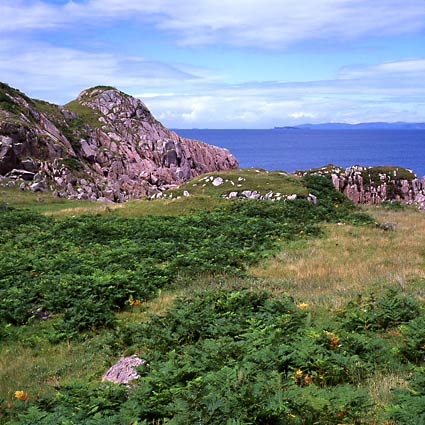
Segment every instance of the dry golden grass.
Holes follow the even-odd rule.
[[[251,269],[251,274],[268,281],[271,287],[276,288],[280,287],[298,299],[309,303],[331,307],[338,307],[346,302],[353,294],[370,289],[378,290],[385,287],[395,287],[404,292],[413,293],[420,298],[424,298],[424,292],[416,283],[425,278],[425,214],[412,209],[400,211],[391,211],[375,207],[368,207],[364,209],[375,218],[378,223],[389,222],[395,223],[395,231],[387,231],[371,226],[358,226],[329,224],[325,228],[325,236],[317,239],[292,243],[283,247],[282,251],[273,258]]]
[[[396,388],[403,388],[407,387],[408,383],[406,373],[401,373],[399,374],[391,372],[383,373],[377,370],[367,381],[367,387],[370,395],[377,407],[386,406],[390,405],[392,401],[393,395],[392,391]]]
[[[129,307],[129,309],[121,312],[117,315],[118,320],[125,322],[139,322],[147,320],[149,315],[164,315],[172,306],[177,296],[181,295],[181,291],[175,291],[172,290],[168,291],[160,291],[157,297],[153,299],[146,302],[142,302],[141,305]]]
[[[98,204],[94,203],[91,205],[80,207],[75,207],[65,208],[54,211],[48,211],[44,213],[45,215],[56,216],[63,216],[65,217],[75,215],[79,215],[96,214],[103,213],[122,208],[124,204],[108,204],[100,203]]]
[[[0,397],[10,401],[14,399],[13,395],[15,391],[26,391],[30,398],[35,398],[47,392],[52,391],[59,382],[63,383],[70,379],[86,378],[93,379],[98,379],[105,369],[103,356],[88,345],[66,342],[53,346],[40,341],[34,341],[35,348],[28,340],[28,345],[21,343],[12,344],[0,348]]]

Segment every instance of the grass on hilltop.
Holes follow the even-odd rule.
[[[275,193],[279,192],[283,195],[290,195],[295,194],[304,197],[308,195],[308,191],[304,181],[298,177],[284,172],[276,171],[268,171],[260,169],[250,168],[252,169],[236,169],[218,172],[209,173],[196,177],[178,188],[168,192],[174,196],[182,196],[184,191],[188,191],[191,196],[198,196],[221,197],[232,192],[241,192],[247,190],[252,191],[256,191],[262,195],[272,192]],[[222,184],[214,186],[209,178],[223,178]]]
[[[84,125],[87,124],[93,128],[101,128],[104,124],[98,120],[102,115],[97,111],[93,109],[86,106],[80,104],[77,100],[73,100],[64,105],[65,108],[70,111],[75,113],[80,120],[78,121],[79,125],[78,129],[82,130]]]

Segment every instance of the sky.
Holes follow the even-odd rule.
[[[268,128],[306,123],[388,121],[425,122],[425,0],[88,0],[0,0],[0,80],[31,96],[62,105],[75,98],[82,90],[97,85],[110,85],[141,99],[163,124],[172,128]]]

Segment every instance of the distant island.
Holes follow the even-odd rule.
[[[310,123],[293,126],[274,127],[275,130],[292,130],[296,129],[321,130],[425,130],[425,123],[419,123],[397,122],[390,123],[386,122],[369,122],[365,123],[352,124],[344,123],[330,123],[310,124]]]

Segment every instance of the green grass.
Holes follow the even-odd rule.
[[[318,174],[323,175],[329,177],[334,173],[339,174],[345,171],[345,169],[338,166],[336,166],[332,164],[328,164],[328,165],[321,167],[316,168],[312,168],[308,170],[298,170],[294,173],[302,176],[303,175],[307,175]]]
[[[362,171],[361,175],[362,175],[365,184],[379,185],[383,182],[380,176],[385,174],[387,177],[385,181],[392,180],[398,182],[401,180],[412,180],[416,178],[415,174],[409,170],[405,168],[392,166],[375,166],[373,167],[369,167]]]
[[[83,209],[85,211],[98,209],[102,207],[102,204],[95,201],[73,201],[66,199],[53,196],[51,192],[40,193],[42,192],[34,193],[28,190],[21,191],[18,187],[14,186],[15,187],[0,187],[0,204],[5,204],[19,208],[24,208],[42,214],[53,214],[65,210],[64,214],[72,214],[74,210],[76,214]]]
[[[24,98],[27,102],[32,103],[31,99],[18,90],[11,87],[4,83],[0,83],[0,114],[6,112],[8,120],[20,120],[20,114],[25,112],[23,108],[17,103],[10,98],[12,97],[20,97]]]
[[[37,99],[32,99],[32,101],[35,106],[37,110],[45,115],[56,125],[60,124],[65,122],[65,119],[63,115],[60,111],[57,105],[49,103],[49,102]]]
[[[189,199],[185,197],[169,199],[162,199],[148,200],[146,199],[129,201],[121,205],[115,205],[109,208],[115,214],[122,217],[133,217],[145,215],[166,216],[175,216],[188,215],[203,211],[210,211],[221,205],[225,205],[226,200],[200,195]]]
[[[83,123],[87,124],[93,128],[101,128],[103,124],[99,121],[100,115],[101,117],[101,113],[88,107],[80,104],[77,100],[74,100],[63,106],[70,111],[76,113],[77,117],[81,119]]]
[[[197,177],[175,190],[170,191],[166,193],[176,196],[181,196],[185,190],[192,196],[196,196],[200,195],[212,197],[220,197],[231,192],[241,192],[247,190],[256,191],[262,195],[264,195],[271,191],[275,193],[278,192],[284,195],[289,195],[296,194],[303,197],[308,196],[308,191],[302,179],[284,172],[274,171],[268,171],[257,169],[235,169],[225,171],[209,173]],[[210,180],[206,180],[210,176],[214,178],[219,177],[223,178],[223,183],[218,186],[214,186]]]
[[[196,177],[176,190],[165,192],[166,195],[173,194],[173,199],[148,199],[132,200],[122,204],[106,204],[89,201],[71,201],[61,198],[54,197],[49,193],[34,193],[27,191],[21,191],[16,187],[8,187],[0,188],[0,200],[12,206],[28,208],[41,213],[65,216],[72,214],[87,214],[103,212],[115,214],[122,217],[135,217],[144,215],[169,216],[187,215],[202,211],[210,211],[219,206],[228,204],[229,200],[223,199],[222,195],[232,191],[255,190],[264,195],[270,191],[279,192],[283,195],[289,195],[296,194],[300,197],[306,197],[309,192],[301,178],[286,175],[286,173],[276,172],[256,171],[256,169],[238,169],[221,172],[211,173]],[[203,179],[208,176],[221,177],[226,181],[221,186],[215,187],[210,183],[206,183]],[[184,190],[188,190],[191,196],[187,197],[182,196]],[[235,187],[229,182],[234,181]],[[245,179],[238,182],[238,178]],[[205,183],[205,187],[201,187]]]
[[[115,87],[106,85],[99,85],[95,86],[85,90],[85,91],[90,93],[91,92],[95,90],[118,90]]]
[[[425,216],[415,210],[369,207],[361,211],[374,215],[376,222],[396,222],[395,232],[385,232],[373,225],[360,225],[353,215],[357,211],[320,178],[292,179],[282,174],[248,170],[209,174],[229,181],[218,187],[201,185],[203,175],[183,187],[192,195],[178,199],[143,200],[99,207],[99,203],[69,201],[10,188],[0,188],[0,201],[52,216],[25,220],[25,214],[15,213],[23,232],[13,232],[8,220],[2,230],[10,235],[3,241],[4,270],[13,270],[15,283],[22,279],[33,284],[13,301],[15,310],[24,312],[28,293],[33,291],[38,304],[47,296],[58,312],[45,322],[30,317],[24,325],[3,325],[0,329],[0,423],[86,423],[95,424],[144,422],[160,425],[166,417],[181,423],[235,423],[342,424],[412,425],[419,416],[424,401],[420,390],[425,338],[420,321],[424,314]],[[152,282],[174,262],[178,266],[166,286],[134,308],[125,304],[115,315],[116,322],[110,329],[98,327],[81,332],[77,337],[57,335],[64,330],[62,308],[69,309],[84,294],[97,286],[103,296],[75,314],[103,314],[102,305],[109,296],[115,297],[146,273],[144,282]],[[148,358],[151,368],[134,391],[99,384],[102,373],[122,355],[135,354]],[[225,200],[220,196],[241,177],[242,190],[269,190],[304,196],[313,191],[320,198],[317,207],[303,200],[284,203]],[[251,247],[255,248],[247,274],[224,273],[223,267],[199,272],[192,268],[233,256],[238,265]],[[288,234],[267,242],[272,226],[283,226]],[[176,251],[190,242],[196,249],[176,257]],[[164,251],[152,275],[146,274],[160,250]],[[28,402],[14,398],[14,391],[28,392]],[[311,224],[322,233],[305,236]],[[56,261],[58,268],[50,271],[49,262]],[[10,274],[4,274],[5,282],[12,282]],[[91,212],[100,215],[80,217]],[[256,237],[265,244],[256,245]]]

